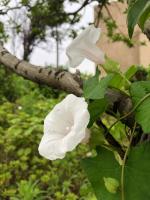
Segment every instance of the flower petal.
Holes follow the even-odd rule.
[[[80,47],[82,48],[80,52],[82,52],[86,58],[96,63],[97,64],[104,64],[105,60],[104,53],[99,49],[101,48],[99,48],[95,45],[91,43],[84,43],[84,46]]]
[[[71,130],[70,133],[63,138],[63,142],[64,146],[66,146],[68,151],[72,151],[75,147],[85,139],[86,135],[86,128],[89,122],[90,116],[88,112],[86,111],[85,110],[82,114],[81,111],[79,115],[78,114],[78,118],[77,120],[77,116],[76,114],[76,118],[74,122],[74,125]]]
[[[43,135],[43,136],[38,149],[41,156],[42,156],[50,160],[55,160],[59,158],[60,159],[64,158],[65,156],[65,150],[64,152],[61,148],[62,144],[62,142],[59,135],[57,135],[58,137],[57,139],[49,136],[50,135]]]
[[[44,134],[40,143],[39,148],[39,153],[44,157],[51,160],[60,159],[62,159],[65,155],[65,153],[72,150],[83,140],[86,135],[86,128],[89,122],[90,116],[86,106],[88,106],[84,98],[78,97],[72,94],[69,94],[63,101],[56,105],[52,111],[48,114],[44,121]]]
[[[73,40],[71,44],[67,47],[66,51],[67,57],[68,55],[70,67],[76,67],[86,58],[98,64],[100,64],[104,63],[104,55],[102,51],[96,46],[96,42],[97,42],[99,38],[101,33],[101,29],[99,28],[94,27],[94,25],[92,25],[87,28],[77,37]]]

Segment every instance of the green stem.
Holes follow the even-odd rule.
[[[132,141],[134,134],[136,126],[136,124],[135,122],[133,129],[131,133],[131,135],[128,147],[127,148],[124,156],[123,161],[121,172],[121,200],[125,200],[125,196],[124,185],[124,178],[125,166],[128,154],[132,143]]]
[[[120,72],[117,73],[127,82],[128,86],[131,86],[131,82],[125,77],[125,75]]]
[[[143,97],[133,108],[131,111],[121,117],[116,121],[109,127],[108,132],[110,132],[111,128],[121,120],[124,119],[133,113],[141,104],[142,103],[149,97],[150,97],[150,93],[149,93]]]
[[[112,71],[113,74],[114,73],[119,74],[126,82],[128,85],[129,86],[131,86],[131,82],[126,78],[126,76],[119,70],[115,72]],[[100,64],[102,65],[98,64],[98,66],[103,68],[103,70],[107,73],[111,73],[111,72],[109,72],[105,69],[104,65]]]

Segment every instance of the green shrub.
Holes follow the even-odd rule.
[[[50,90],[50,89],[30,82],[14,75],[10,75],[6,76],[4,69],[0,68],[0,81],[5,87],[0,86],[1,101],[0,110],[0,153],[1,157],[0,170],[0,199],[5,200],[9,199],[12,200],[30,200],[34,199],[69,200],[85,199],[94,200],[91,188],[80,166],[80,158],[85,155],[88,150],[86,146],[80,146],[74,151],[67,154],[66,158],[62,160],[50,161],[43,158],[38,154],[38,147],[43,131],[43,119],[52,108],[57,103],[63,98],[65,94]],[[5,73],[5,79],[2,78]]]

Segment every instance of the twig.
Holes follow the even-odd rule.
[[[101,12],[103,7],[105,3],[104,2],[101,4],[99,4],[99,8],[98,13],[95,19],[94,23],[95,27],[98,27],[100,20]]]
[[[100,119],[96,121],[96,123],[98,126],[103,128],[105,133],[105,135],[104,136],[107,141],[112,147],[112,148],[118,152],[121,158],[125,157],[124,156],[124,151],[123,151],[121,146],[113,137],[108,131],[107,133],[107,128]]]
[[[86,6],[92,2],[91,0],[89,3],[89,0],[85,0],[81,6],[82,7],[79,7],[76,11],[68,13],[66,14],[69,15],[75,15],[79,12]]]
[[[109,16],[109,18],[110,16],[112,20],[115,21],[117,20],[114,20],[114,18],[108,8],[106,4],[105,6],[104,6]],[[122,31],[118,26],[119,33],[120,32],[123,36],[127,37]]]
[[[115,122],[112,124],[108,130],[108,133],[114,125],[120,121],[124,119],[133,113],[141,104],[141,102],[142,104],[144,100],[145,101],[149,96],[150,98],[150,93],[149,93],[143,97],[133,108],[131,111],[121,117]]]
[[[0,11],[0,15],[4,15],[8,13],[8,11],[19,9],[23,8],[21,7],[23,6],[17,6],[15,7],[7,8],[6,10],[2,9]]]

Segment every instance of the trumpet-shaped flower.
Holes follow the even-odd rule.
[[[69,63],[70,67],[76,67],[86,58],[96,63],[97,64],[103,64],[105,60],[104,55],[104,54],[101,50],[96,44],[96,43],[99,39],[101,33],[101,29],[99,28],[94,27],[94,25],[91,25],[83,31],[80,35],[73,40],[71,44],[67,47],[66,52],[67,55],[69,59]]]
[[[66,152],[71,151],[81,142],[85,139],[86,139],[88,133],[86,132],[86,128],[89,122],[89,117],[90,119],[89,113],[87,109],[87,103],[86,103],[84,98],[78,97],[72,94],[69,94],[65,99],[55,106],[53,110],[47,115],[44,121],[44,134],[41,140],[39,147],[39,153],[44,157],[51,160],[60,159],[64,158]]]

